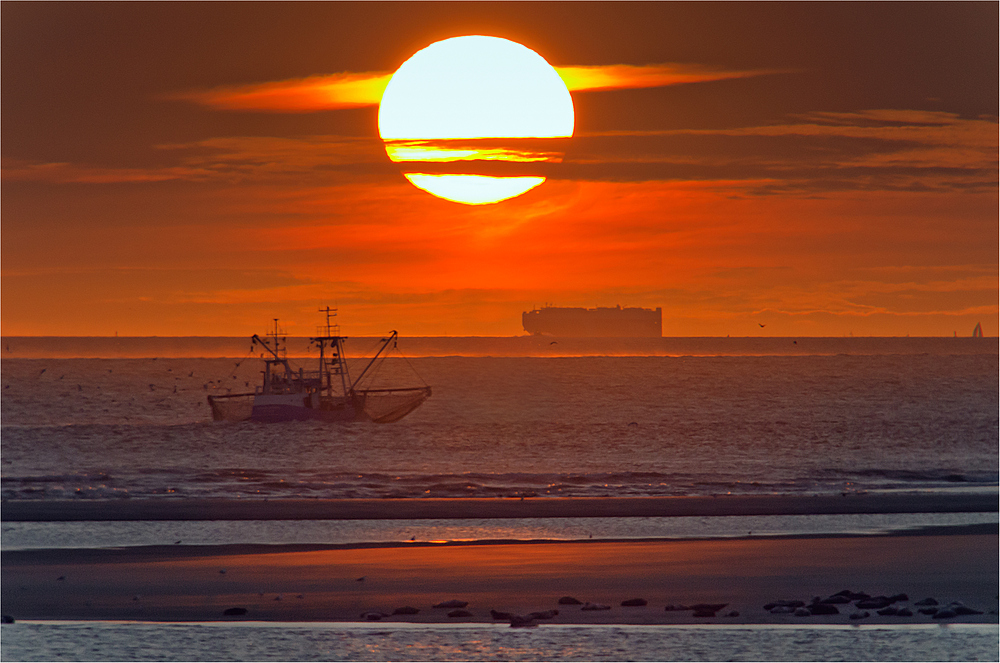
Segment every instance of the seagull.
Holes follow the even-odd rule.
[[[765,327],[766,325],[763,323],[758,323],[761,328]]]

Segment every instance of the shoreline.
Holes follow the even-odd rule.
[[[100,563],[115,561],[162,561],[181,557],[186,558],[320,552],[407,549],[444,549],[458,547],[551,545],[556,546],[711,542],[823,540],[828,539],[868,539],[936,536],[995,536],[1000,542],[1000,524],[989,523],[985,524],[930,526],[876,533],[799,533],[726,536],[655,537],[576,539],[507,539],[383,541],[362,541],[347,543],[249,543],[148,545],[69,548],[19,548],[0,551],[0,557],[5,563],[30,564]]]
[[[361,541],[345,543],[248,543],[148,545],[68,548],[19,548],[0,551],[0,558],[15,560],[22,556],[27,560],[62,563],[69,559],[80,561],[107,561],[115,558],[126,559],[149,556],[153,558],[168,559],[178,556],[195,557],[288,553],[428,548],[439,549],[454,547],[544,545],[590,545],[648,543],[675,543],[709,541],[783,541],[835,539],[875,539],[889,537],[955,536],[960,535],[995,536],[1000,540],[1000,523],[925,526],[874,533],[852,533],[848,532],[749,534],[729,536],[637,537],[607,537],[583,539],[565,539],[543,538],[532,539],[490,538],[470,540],[431,540]]]
[[[1000,502],[997,492],[984,493],[879,493],[730,495],[663,497],[459,498],[311,499],[180,499],[170,498],[99,500],[4,500],[0,505],[0,522],[227,520],[338,520],[548,518],[795,515],[922,513],[976,513],[997,512]]]
[[[3,612],[17,619],[65,620],[357,622],[369,611],[387,613],[380,623],[493,623],[489,609],[524,614],[553,609],[561,611],[545,624],[880,624],[997,623],[998,539],[995,527],[991,533],[950,532],[907,535],[635,541],[578,541],[375,546],[347,548],[304,546],[207,546],[197,550],[181,546],[96,550],[4,551],[1,555]],[[908,594],[905,606],[930,596],[945,604],[956,600],[984,613],[938,621],[920,613],[908,618],[878,615],[874,609],[864,620],[848,620],[855,607],[841,605],[839,614],[807,617],[769,613],[762,608],[769,601],[830,596],[843,589],[878,595]],[[667,605],[727,604],[714,618],[696,618],[691,610],[664,610]],[[455,618],[431,606],[451,598],[469,602],[471,616]],[[584,612],[578,606],[557,604],[566,595],[609,606],[608,610]],[[388,616],[395,608],[410,605],[420,610],[413,616]],[[641,596],[648,606],[624,607],[620,602]],[[247,610],[244,616],[228,617],[222,613],[233,606]]]

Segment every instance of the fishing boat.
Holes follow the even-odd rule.
[[[421,405],[432,394],[429,386],[381,388],[362,388],[389,349],[396,349],[398,335],[395,330],[386,338],[380,339],[380,346],[362,371],[352,380],[344,350],[345,337],[339,335],[339,327],[331,322],[337,311],[328,307],[320,311],[326,313],[326,323],[320,334],[309,339],[311,345],[319,349],[318,369],[313,371],[294,370],[287,358],[287,349],[276,318],[273,330],[263,338],[255,334],[252,338],[251,352],[259,347],[264,364],[262,384],[252,392],[207,396],[215,421],[253,421],[266,423],[313,420],[327,422],[369,421],[383,423],[398,421]]]

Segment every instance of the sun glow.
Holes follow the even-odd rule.
[[[540,185],[546,178],[539,174],[500,177],[478,174],[474,167],[477,161],[551,162],[561,160],[561,154],[549,149],[536,152],[512,146],[469,147],[467,139],[506,139],[515,142],[527,139],[565,139],[573,135],[574,111],[568,89],[556,70],[535,52],[510,40],[483,36],[465,36],[439,41],[416,53],[399,68],[387,86],[379,108],[379,130],[390,159],[403,165],[404,174],[415,186],[447,200],[469,204],[486,204],[512,198]],[[455,172],[426,174],[413,167],[429,161],[459,163]],[[434,147],[420,147],[417,141],[434,141]],[[462,144],[449,147],[444,141],[456,141]]]

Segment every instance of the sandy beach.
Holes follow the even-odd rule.
[[[365,546],[167,546],[97,550],[5,551],[2,555],[2,612],[18,619],[87,619],[171,621],[245,620],[323,622],[359,621],[365,612],[386,612],[383,622],[492,622],[491,609],[519,614],[558,609],[552,623],[682,624],[687,623],[848,623],[854,605],[839,605],[839,615],[802,617],[770,614],[762,606],[775,600],[809,600],[846,590],[889,596],[906,593],[914,617],[879,616],[873,609],[863,623],[933,623],[932,617],[917,613],[912,603],[932,596],[942,604],[958,601],[983,613],[949,620],[970,623],[997,623],[998,539],[995,526],[912,533],[908,535],[756,538],[665,541],[491,542],[472,544],[424,543]],[[664,610],[667,605],[688,607],[696,603],[727,604],[713,618],[695,617],[692,610]],[[431,606],[447,600],[465,601],[471,616],[448,617],[450,610]],[[609,610],[585,611],[578,605],[558,605],[562,596],[610,606]],[[647,606],[625,607],[620,603],[637,597],[649,601]],[[390,615],[403,605],[419,609],[416,615]],[[223,615],[230,607],[247,610],[242,616]]]

